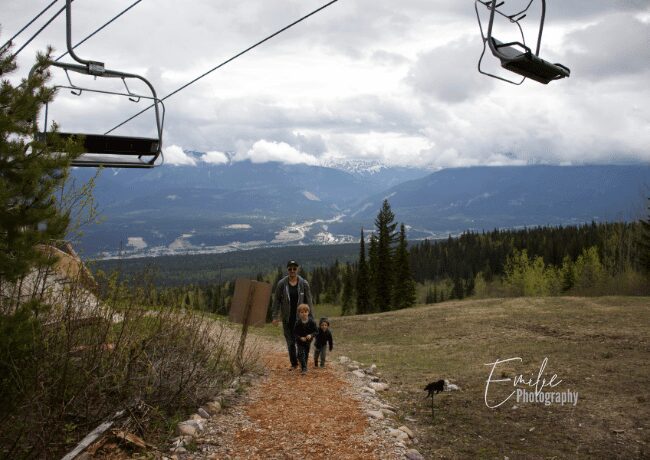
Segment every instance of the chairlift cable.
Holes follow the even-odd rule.
[[[137,0],[132,4],[103,25],[97,29],[89,35],[76,44],[72,49],[75,49],[89,39],[109,25],[113,22],[143,0]],[[65,56],[69,54],[69,51],[67,51],[58,57],[54,61],[58,61]]]
[[[26,41],[20,49],[13,54],[12,59],[17,57],[20,52],[27,46],[31,43],[31,41],[35,38],[61,14],[66,8],[64,5],[52,18],[51,18],[34,34]]]
[[[226,60],[187,83],[160,99],[161,102],[171,97],[204,77],[236,59],[260,45],[301,22],[337,2],[339,0],[331,0],[331,1],[316,9],[295,21],[254,44]],[[104,134],[108,134],[132,120],[153,107],[155,105],[152,104],[104,133]]]
[[[59,0],[53,0],[49,5],[33,18],[13,36],[5,43],[0,47],[0,50],[4,49],[19,35],[26,29],[30,26],[39,18],[51,7]]]

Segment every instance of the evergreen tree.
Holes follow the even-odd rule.
[[[393,294],[393,308],[398,309],[412,307],[416,301],[416,286],[410,266],[405,229],[405,225],[401,223],[397,248],[395,252],[394,262],[395,270],[395,275]]]
[[[370,302],[370,282],[367,263],[366,262],[365,251],[364,232],[362,227],[361,233],[359,258],[356,285],[356,310],[357,314],[364,314],[369,312]]]
[[[54,139],[49,146],[39,139],[36,121],[43,106],[54,98],[55,90],[45,86],[50,75],[47,66],[48,55],[39,54],[35,71],[15,87],[7,80],[3,80],[0,87],[0,283],[5,281],[14,282],[27,274],[32,267],[51,263],[37,248],[38,244],[63,240],[70,221],[69,211],[63,211],[56,206],[55,191],[65,183],[71,159],[81,153],[77,142]],[[9,46],[0,51],[0,75],[6,75],[16,69]],[[57,126],[53,124],[49,130],[54,133]]]
[[[347,263],[345,271],[343,275],[344,280],[343,280],[342,305],[342,315],[344,316],[351,313],[352,305],[354,295],[353,274],[351,265]]]
[[[390,304],[393,299],[394,280],[393,247],[392,247],[396,237],[395,229],[397,224],[394,220],[395,216],[390,207],[389,200],[385,199],[379,212],[375,220],[375,224],[378,236],[377,241],[377,264],[374,268],[374,287],[376,295],[376,305],[379,311],[386,311],[390,310]]]
[[[637,242],[640,268],[646,273],[650,275],[650,198],[648,198],[648,215],[646,220],[640,220],[640,225],[639,236]]]
[[[377,285],[377,275],[379,262],[378,261],[378,250],[377,248],[378,244],[376,236],[373,233],[370,238],[369,250],[368,251],[369,297],[370,300],[368,312],[373,312],[378,311],[378,295],[376,287]]]

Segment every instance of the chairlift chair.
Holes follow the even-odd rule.
[[[81,59],[75,53],[72,46],[71,31],[71,0],[66,0],[66,24],[67,46],[68,52],[79,64],[50,61],[49,65],[63,69],[70,85],[58,85],[54,88],[65,88],[70,89],[72,93],[79,96],[85,91],[89,92],[125,96],[134,102],[138,102],[142,99],[151,100],[154,109],[157,137],[132,137],[111,135],[107,133],[101,134],[62,132],[56,134],[63,139],[74,137],[83,138],[84,153],[71,162],[72,166],[83,167],[139,168],[153,168],[162,151],[162,137],[164,118],[164,104],[158,99],[154,88],[148,80],[139,75],[106,69],[102,62]],[[106,91],[79,87],[71,82],[69,71],[104,78],[121,78],[127,92]],[[137,79],[145,83],[151,91],[151,95],[139,95],[131,92],[126,82],[127,79]],[[47,115],[48,107],[46,106],[44,132],[39,133],[39,137],[47,142],[54,133],[47,133]]]
[[[570,69],[560,63],[551,63],[539,57],[542,36],[545,17],[546,4],[545,0],[541,0],[541,15],[537,41],[534,54],[531,48],[526,45],[523,31],[520,21],[526,17],[528,11],[534,0],[530,0],[525,8],[513,14],[506,14],[498,9],[504,5],[505,1],[491,0],[492,1],[475,0],[475,9],[483,41],[483,51],[479,59],[478,68],[480,73],[514,84],[520,85],[526,77],[547,85],[551,81],[569,77]],[[517,26],[521,37],[521,41],[501,42],[492,35],[495,14],[498,14]],[[502,67],[523,77],[519,82],[515,81],[484,71],[481,66],[484,55],[488,46],[493,55],[499,59]],[[479,3],[491,10],[486,34],[484,34],[478,9]]]

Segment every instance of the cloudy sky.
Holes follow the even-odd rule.
[[[650,162],[650,0],[548,1],[541,58],[569,66],[572,77],[545,85],[528,80],[518,87],[478,74],[476,67],[483,46],[472,0],[340,0],[323,11],[204,78],[166,101],[165,138],[166,162],[178,164],[222,163],[228,160],[224,152],[234,153],[237,160],[316,164],[338,158],[378,160],[389,164],[440,167],[537,163],[562,164]],[[160,97],[166,95],[245,48],[327,2],[312,0],[143,0],[130,11],[76,50],[81,58],[104,61],[109,69],[141,74],[153,83]],[[67,132],[104,132],[146,106],[124,98],[85,93],[77,97],[62,89],[49,114]],[[83,38],[136,0],[75,0],[73,11],[73,43]],[[0,0],[2,44],[52,0]],[[19,55],[17,77],[28,73],[36,52],[52,44],[56,56],[65,51],[65,24],[63,13]],[[130,135],[152,135],[153,120],[150,111],[119,130]],[[95,81],[71,74],[74,84],[102,89],[120,89],[120,81]],[[65,2],[60,0],[38,22],[15,40],[18,47]],[[537,36],[537,8],[523,22],[528,43]],[[513,24],[497,23],[494,34],[503,41],[516,37]],[[484,66],[494,72],[502,72],[487,55]],[[506,6],[514,11],[523,1],[507,0]],[[187,151],[205,152],[203,156],[189,158]],[[131,91],[145,91],[136,83],[130,83]],[[56,71],[55,82],[64,81],[66,76]]]

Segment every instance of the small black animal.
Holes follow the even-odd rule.
[[[432,397],[436,393],[443,392],[444,390],[445,381],[441,379],[437,381],[429,383],[423,390],[428,391],[427,397]]]

